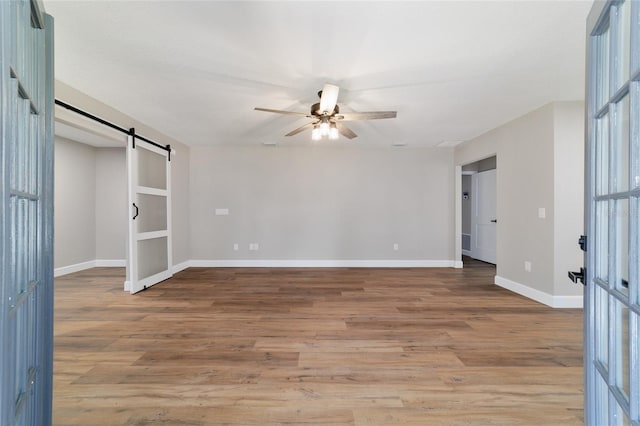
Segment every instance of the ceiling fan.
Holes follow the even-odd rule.
[[[312,140],[318,140],[322,138],[338,139],[339,133],[350,140],[358,136],[342,122],[346,121],[365,120],[393,118],[397,117],[397,111],[350,112],[346,113],[340,113],[337,103],[339,87],[331,84],[325,84],[323,88],[318,94],[321,101],[312,105],[309,114],[298,112],[255,107],[254,110],[305,117],[312,119],[313,121],[289,132],[284,136],[292,136],[302,132],[308,129],[312,129]]]

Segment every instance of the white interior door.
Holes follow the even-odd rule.
[[[497,224],[496,213],[496,169],[472,174],[472,218],[471,257],[486,262],[496,264],[496,228]]]
[[[133,294],[147,288],[172,276],[171,221],[171,193],[170,189],[171,175],[169,152],[138,139],[130,134],[127,148],[129,212],[129,231],[127,261],[127,280],[124,288]]]

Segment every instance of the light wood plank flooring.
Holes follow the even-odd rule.
[[[336,425],[575,425],[583,423],[582,346],[582,310],[551,309],[493,285],[494,267],[470,260],[465,269],[307,269],[191,268],[150,289],[133,296],[122,291],[124,269],[100,268],[56,278],[54,392],[54,425],[216,425],[325,424]]]

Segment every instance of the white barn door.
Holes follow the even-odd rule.
[[[135,293],[145,289],[172,276],[171,199],[171,171],[170,152],[152,145],[130,134],[127,149],[129,213],[129,224],[126,290]]]

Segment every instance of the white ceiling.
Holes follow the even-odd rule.
[[[342,111],[398,110],[397,119],[349,123],[358,136],[352,143],[366,145],[406,144],[428,146],[468,140],[551,101],[584,99],[585,22],[592,1],[530,1],[324,2],[116,1],[45,1],[45,8],[55,19],[56,78],[61,81],[189,145],[245,144],[304,144],[310,141],[310,131],[287,139],[283,135],[307,121],[253,110],[255,106],[307,112],[325,81],[341,86],[339,102]]]

